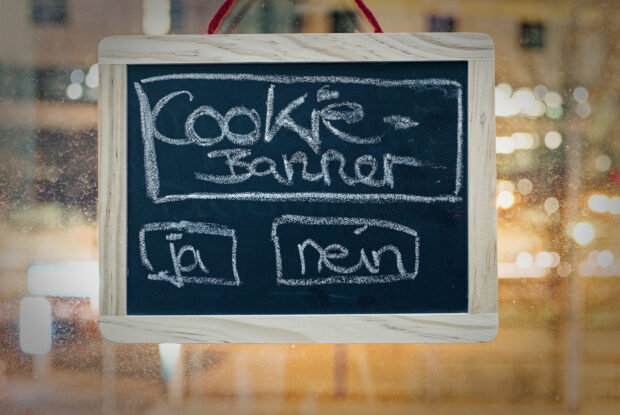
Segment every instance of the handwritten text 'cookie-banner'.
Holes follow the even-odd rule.
[[[149,77],[132,84],[139,100],[147,196],[157,204],[192,199],[213,199],[275,201],[293,200],[323,202],[458,202],[462,200],[463,172],[463,90],[458,82],[444,79],[398,80],[333,76],[293,76],[275,75],[187,73]],[[243,80],[265,96],[260,105],[245,96],[243,89],[235,87]],[[162,154],[175,156],[179,162],[170,167],[157,163]],[[149,85],[169,86],[164,95],[149,96]],[[451,102],[452,115],[433,107],[435,102]],[[203,153],[200,163],[182,161],[195,159],[188,154]],[[177,80],[185,80],[183,89],[175,86]],[[183,183],[184,191],[180,193],[178,183]]]

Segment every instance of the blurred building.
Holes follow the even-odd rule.
[[[612,413],[620,408],[620,141],[616,136],[620,128],[620,3],[606,0],[467,0],[365,1],[387,32],[488,32],[495,41],[498,189],[500,333],[496,341],[486,345],[230,346],[184,346],[181,351],[183,380],[180,395],[188,411],[200,411],[192,403],[233,400],[239,413],[257,401],[279,408],[313,412],[326,401],[332,409],[347,402],[367,403],[367,409],[384,406],[396,413],[418,406],[427,411],[458,411],[464,405],[489,414],[512,407],[535,412],[579,411]],[[220,2],[199,0],[45,0],[1,1],[0,24],[0,254],[0,413],[21,413],[24,401],[12,392],[28,387],[54,391],[53,382],[70,390],[68,397],[45,398],[64,409],[73,405],[134,412],[147,411],[166,391],[158,346],[109,345],[100,338],[87,299],[50,298],[54,315],[53,344],[46,361],[21,352],[19,345],[19,300],[29,294],[25,274],[34,262],[96,260],[97,128],[97,42],[111,35],[201,34]],[[239,0],[220,28],[220,33],[306,32],[368,32],[371,28],[350,0]],[[49,381],[32,378],[43,372]]]

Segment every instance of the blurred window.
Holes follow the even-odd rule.
[[[456,24],[456,19],[450,16],[437,15],[433,15],[428,19],[429,25],[429,32],[454,32]]]
[[[524,48],[539,49],[544,47],[545,33],[545,27],[543,23],[525,22],[521,24],[520,37],[520,43]]]
[[[32,0],[31,7],[32,5],[32,12],[31,14],[33,23],[41,23],[64,24],[67,19],[67,4],[66,0]]]
[[[170,32],[178,32],[182,31],[185,25],[185,6],[183,0],[171,0],[170,5]]]
[[[337,10],[331,12],[331,31],[335,33],[348,33],[356,31],[358,25],[356,16],[355,12],[348,10]]]

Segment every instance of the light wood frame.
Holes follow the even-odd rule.
[[[136,36],[106,38],[99,44],[99,170],[100,330],[110,341],[142,343],[353,343],[472,342],[491,341],[498,331],[495,184],[494,48],[488,35],[471,33],[422,33],[418,34],[309,34],[169,36],[154,37]],[[418,61],[445,61],[459,60],[468,62],[468,129],[467,134],[468,156],[468,229],[469,233],[468,278],[468,313],[424,314],[271,315],[163,316],[128,316],[126,307],[127,157],[127,64],[207,63]]]

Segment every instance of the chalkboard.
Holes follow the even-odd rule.
[[[123,66],[123,98],[125,125],[123,175],[125,198],[122,255],[125,263],[123,316],[142,316],[308,316],[461,315],[469,313],[472,302],[471,272],[472,248],[469,163],[475,155],[469,142],[471,61],[464,59],[342,62],[338,61],[132,63]]]
[[[128,65],[128,182],[127,277],[128,314],[234,314],[456,312],[467,311],[467,177],[463,167],[468,159],[462,136],[466,125],[467,62],[345,63],[292,63],[173,65]]]

